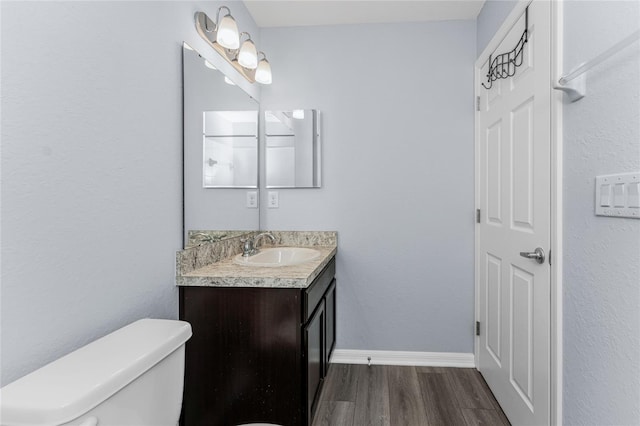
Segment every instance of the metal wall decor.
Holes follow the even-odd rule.
[[[525,10],[525,29],[519,41],[513,50],[506,53],[500,54],[494,57],[490,54],[489,61],[490,65],[487,75],[487,81],[488,85],[482,84],[485,89],[491,89],[493,82],[499,79],[505,79],[514,76],[517,68],[522,65],[524,57],[524,47],[528,40],[528,6]]]

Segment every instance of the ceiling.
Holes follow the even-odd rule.
[[[369,1],[361,0],[294,0],[245,0],[244,3],[259,27],[278,27],[373,23],[416,22],[465,19],[475,19],[484,4],[485,0],[399,0],[393,1],[373,0]]]

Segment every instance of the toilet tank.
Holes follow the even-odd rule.
[[[0,389],[0,424],[4,426],[51,425],[102,426],[114,425],[157,426],[175,426],[178,421],[181,407],[184,378],[184,344],[192,335],[190,324],[182,321],[150,319],[142,319],[126,326],[79,349],[19,379]]]

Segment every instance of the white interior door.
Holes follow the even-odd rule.
[[[477,114],[478,198],[481,217],[477,234],[478,241],[476,254],[480,331],[478,347],[478,367],[512,424],[517,425],[544,425],[550,423],[550,268],[548,257],[550,242],[550,81],[550,2],[542,0],[535,0],[528,7],[528,41],[525,45],[523,62],[512,77],[495,81],[489,90],[477,84],[476,93],[481,97]],[[525,14],[515,23],[494,54],[508,52],[516,46],[525,28]],[[535,259],[522,257],[520,252],[534,252],[537,247],[545,252],[545,261],[539,264]],[[485,76],[489,67],[488,58],[479,75]]]

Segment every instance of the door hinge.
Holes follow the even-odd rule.
[[[480,322],[478,321],[476,321],[475,326],[475,334],[476,336],[480,336]]]
[[[480,209],[476,209],[476,223],[481,223],[481,211]]]
[[[477,96],[476,99],[476,110],[479,111],[480,111],[480,107],[481,103],[480,96]]]

